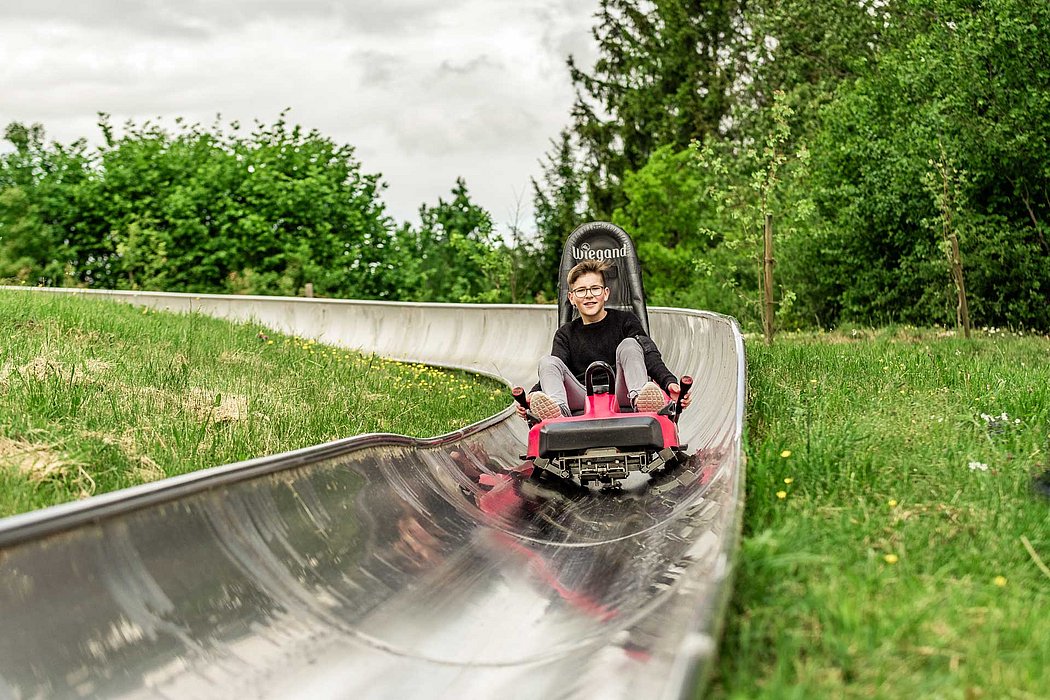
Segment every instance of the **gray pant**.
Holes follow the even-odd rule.
[[[576,378],[561,359],[551,354],[539,359],[538,374],[541,390],[559,404],[567,407],[572,411],[584,410],[586,403],[586,389]],[[631,400],[648,380],[643,351],[638,341],[633,338],[627,338],[620,342],[616,350],[615,371],[615,391],[618,403],[622,406],[629,405]]]

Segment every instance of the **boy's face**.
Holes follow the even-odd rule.
[[[609,289],[605,286],[601,276],[597,273],[585,273],[576,279],[569,289],[569,301],[577,308],[585,324],[603,320],[605,313],[604,307],[609,295]],[[597,294],[593,293],[594,288],[601,288]]]

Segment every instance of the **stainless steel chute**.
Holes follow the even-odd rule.
[[[0,698],[72,697],[647,698],[690,696],[713,658],[739,531],[743,478],[742,435],[745,367],[742,338],[733,319],[704,312],[650,308],[652,331],[670,368],[695,377],[694,402],[679,424],[693,455],[683,468],[650,482],[640,477],[619,494],[586,492],[514,478],[527,430],[511,409],[450,435],[422,440],[390,435],[369,435],[212,469],[0,521]],[[534,360],[547,350],[557,317],[554,307],[448,305],[54,290],[259,322],[278,330],[396,358],[473,369],[522,385],[534,381]]]

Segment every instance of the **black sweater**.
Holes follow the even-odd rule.
[[[592,362],[602,360],[615,368],[616,348],[624,338],[635,337],[643,348],[646,369],[649,376],[666,391],[669,384],[677,383],[677,378],[668,370],[656,345],[646,334],[634,313],[608,308],[606,317],[595,323],[585,325],[579,317],[561,326],[555,333],[551,354],[562,359],[579,381],[584,382],[586,369]]]

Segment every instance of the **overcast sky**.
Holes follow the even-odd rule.
[[[394,218],[415,221],[419,205],[447,198],[457,176],[464,177],[475,202],[489,210],[502,231],[521,203],[523,222],[531,228],[531,177],[539,177],[539,161],[568,119],[573,96],[565,60],[571,52],[580,65],[592,65],[595,55],[590,33],[596,0],[1,0],[0,17],[0,127],[14,121],[42,123],[49,138],[66,143],[82,136],[98,143],[97,112],[111,113],[113,123],[159,117],[171,128],[176,115],[210,125],[218,112],[224,120],[273,122],[283,108],[291,107],[290,120],[354,147],[365,172],[380,173],[388,186],[382,197]]]

